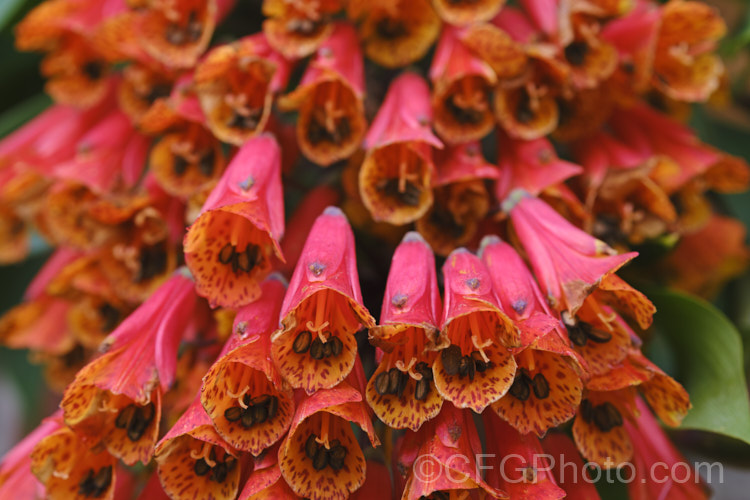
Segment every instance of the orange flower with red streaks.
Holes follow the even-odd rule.
[[[204,204],[200,216],[190,227],[184,239],[185,261],[195,277],[197,294],[207,298],[212,306],[237,307],[257,299],[260,293],[259,282],[270,272],[273,256],[283,259],[278,243],[284,232],[284,213],[280,173],[281,163],[281,152],[273,136],[265,135],[249,140],[236,154]]]
[[[94,497],[109,500],[114,498],[115,475],[116,459],[99,445],[94,446],[71,429],[63,425],[60,416],[56,414],[48,419],[49,427],[44,424],[46,435],[36,443],[30,455],[31,471],[45,487],[45,497],[54,500],[72,499],[81,500]],[[14,492],[15,496],[20,492]]]
[[[167,2],[155,0],[131,2],[134,12],[131,27],[142,50],[150,57],[168,67],[185,68],[194,66],[207,47],[214,32],[218,15],[217,0],[171,0]]]
[[[274,94],[284,88],[289,77],[290,65],[283,57],[272,49],[262,33],[242,38],[230,44],[222,45],[211,50],[195,69],[194,78],[196,90],[206,117],[206,124],[218,139],[240,146],[251,137],[263,131],[269,118]]]
[[[471,142],[455,146],[450,146],[436,154],[436,167],[437,175],[434,184],[434,202],[428,213],[416,222],[416,228],[432,246],[438,255],[446,256],[456,248],[469,243],[478,231],[479,225],[490,209],[490,195],[485,184],[496,179],[500,173],[493,165],[487,163],[477,142]]]
[[[442,32],[430,69],[430,77],[433,83],[432,103],[434,115],[434,126],[439,135],[447,142],[452,144],[481,139],[494,128],[495,122],[491,107],[492,88],[496,82],[496,75],[489,65],[471,51],[462,41],[462,33],[458,28],[446,27]]]
[[[558,486],[551,472],[553,462],[545,455],[538,437],[521,432],[488,411],[483,416],[484,426],[486,434],[487,450],[491,457],[504,457],[499,465],[489,468],[486,480],[491,485],[497,488],[502,488],[512,499],[519,498],[527,498],[543,500],[557,500],[566,497],[566,492]]]
[[[363,202],[375,220],[401,225],[414,221],[424,215],[432,203],[432,179],[434,175],[434,165],[432,159],[432,148],[443,148],[440,140],[431,133],[430,126],[432,116],[428,85],[414,73],[403,73],[392,82],[385,99],[371,125],[365,140],[367,154],[359,172],[359,190]]]
[[[170,97],[176,77],[171,71],[161,68],[157,65],[151,65],[137,62],[130,65],[123,70],[123,78],[118,87],[118,103],[120,107],[139,128],[142,123],[148,124],[153,121],[176,119],[172,110],[169,105]]]
[[[104,343],[105,354],[92,361],[78,373],[75,380],[66,390],[61,404],[66,424],[95,442],[101,440],[108,451],[128,464],[133,464],[139,460],[147,464],[152,455],[161,416],[161,395],[174,381],[179,342],[187,330],[195,327],[196,298],[192,280],[180,274],[176,274],[160,288],[116,329]],[[185,311],[195,311],[191,315]]]
[[[498,13],[506,0],[433,0],[433,5],[436,11],[445,22],[457,25],[470,25],[484,21],[488,21]]]
[[[436,388],[441,395],[459,408],[470,408],[479,413],[503,396],[511,387],[516,369],[516,363],[508,348],[520,346],[519,330],[501,308],[494,291],[490,274],[482,261],[465,249],[459,249],[450,254],[443,267],[443,273],[445,286],[443,315],[441,324],[442,334],[448,338],[449,345],[441,350],[433,366],[433,374]]]
[[[172,500],[203,498],[211,498],[217,500],[231,500],[235,498],[239,489],[241,465],[238,451],[233,448],[219,436],[201,405],[197,398],[155,447],[155,458],[160,481],[164,489]]]
[[[361,387],[364,377],[360,364],[350,377],[333,388],[319,390],[310,396],[301,395],[295,415],[287,437],[280,447],[278,456],[281,472],[287,483],[296,494],[315,500],[345,499],[365,482],[366,467],[365,458],[352,430],[351,423],[356,423],[367,435],[372,445],[377,446],[379,442],[372,425],[369,410],[361,395],[361,391],[353,386],[349,382]]]
[[[349,0],[346,10],[350,18],[359,22],[359,31],[366,56],[380,65],[390,68],[402,67],[416,61],[425,55],[440,33],[441,20],[434,10],[429,0],[387,0],[375,3],[367,0]]]
[[[495,412],[522,434],[533,432],[542,437],[549,429],[573,418],[579,405],[583,388],[582,376],[585,363],[563,340],[560,321],[551,316],[533,277],[519,256],[511,246],[493,237],[486,237],[482,243],[481,256],[489,271],[497,294],[503,307],[520,328],[522,347],[514,352],[516,362],[518,366],[513,383],[507,394],[494,403],[492,407]]]
[[[344,23],[337,23],[330,37],[322,43],[315,56],[308,66],[299,84],[294,91],[279,100],[279,106],[285,110],[298,109],[297,126],[297,142],[303,154],[318,165],[326,166],[352,155],[359,147],[366,130],[366,122],[364,114],[364,63],[354,28]]]
[[[401,500],[418,500],[426,498],[443,499],[482,498],[509,498],[506,492],[489,484],[482,477],[480,473],[481,468],[475,459],[482,456],[482,447],[476,427],[468,410],[459,410],[447,402],[438,416],[416,432],[410,431],[404,436],[395,451],[395,469],[407,479]]]
[[[201,402],[218,433],[234,448],[257,455],[280,439],[288,429],[294,413],[294,404],[291,388],[282,379],[271,359],[271,334],[278,324],[278,317],[285,290],[284,284],[272,275],[261,284],[262,296],[257,300],[238,310],[234,323],[234,333],[227,342],[222,355],[204,376],[201,392]]]
[[[701,2],[693,1],[673,0],[661,6],[661,20],[654,55],[652,84],[667,95],[675,99],[689,101],[704,101],[718,88],[724,69],[721,59],[713,53],[719,40],[727,31],[726,25],[715,8]]]
[[[373,327],[376,323],[362,303],[354,246],[354,236],[345,216],[338,208],[329,207],[316,219],[294,272],[281,309],[281,328],[272,335],[272,355],[275,363],[284,379],[294,388],[302,388],[309,394],[319,389],[333,387],[341,381],[351,372],[357,358],[357,348],[355,336],[361,325],[367,328]]]
[[[335,14],[342,9],[342,0],[320,0],[312,2],[303,0],[263,0],[263,14],[268,17],[263,23],[263,31],[272,46],[286,57],[292,59],[305,57],[316,51],[323,42],[331,33],[333,27],[331,21]]]
[[[432,366],[436,356],[435,350],[444,342],[437,327],[441,312],[440,293],[438,289],[434,257],[428,244],[417,233],[411,232],[406,235],[393,256],[382,307],[380,325],[371,328],[369,332],[371,342],[384,350],[382,359],[366,386],[366,400],[380,420],[390,427],[398,429],[405,428],[417,431],[422,424],[438,414],[443,403],[443,399],[434,386]]]

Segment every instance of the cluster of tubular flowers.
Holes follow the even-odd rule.
[[[636,479],[628,485],[633,499],[706,497],[699,480],[666,484],[649,475],[652,464],[682,461],[657,422],[677,427],[691,406],[686,390],[640,352],[656,308],[617,273],[644,248],[652,258],[628,267],[629,276],[657,279],[699,294],[711,294],[748,262],[742,224],[715,211],[713,193],[745,190],[750,176],[746,163],[700,142],[682,122],[691,103],[708,100],[723,84],[723,63],[713,52],[726,27],[713,9],[697,1],[522,0],[509,7],[501,0],[264,0],[253,18],[236,19],[248,9],[231,0],[45,0],[15,27],[18,49],[44,52],[41,70],[54,105],[0,141],[0,263],[15,263],[28,256],[32,234],[55,249],[28,288],[23,302],[0,318],[0,343],[31,352],[31,360],[44,366],[50,388],[62,393],[60,408],[5,456],[0,466],[0,497],[65,499],[332,499],[599,498],[589,481],[562,481],[561,471],[538,461],[539,456],[608,468],[631,462]],[[236,23],[263,26],[258,33],[214,33]],[[477,461],[482,453],[497,457],[489,470]]]

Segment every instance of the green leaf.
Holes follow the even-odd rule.
[[[6,25],[12,20],[21,7],[25,2],[25,0],[2,0],[0,3],[0,30],[5,29]]]
[[[750,405],[743,367],[742,343],[739,333],[733,324],[716,308],[703,300],[679,292],[663,290],[649,290],[648,295],[657,307],[654,326],[670,344],[676,356],[676,378],[682,382],[690,395],[693,407],[684,420],[681,428],[699,429],[722,434],[750,443]]]
[[[12,132],[18,127],[37,115],[51,104],[51,100],[46,94],[40,94],[26,100],[1,114],[0,115],[0,138]]]

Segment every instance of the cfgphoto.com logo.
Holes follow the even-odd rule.
[[[547,454],[539,454],[528,457],[516,454],[500,456],[493,454],[478,454],[472,457],[461,454],[452,455],[446,460],[441,460],[433,454],[425,454],[417,457],[412,469],[416,480],[433,481],[440,476],[445,477],[452,482],[462,482],[468,478],[485,477],[490,474],[500,478],[506,483],[535,482],[541,474],[553,474],[557,482],[561,486],[583,482],[593,483],[604,481],[611,483],[651,482],[659,484],[682,484],[690,482],[706,484],[721,484],[724,480],[723,464],[716,462],[677,462],[673,463],[655,462],[637,469],[633,463],[625,462],[616,467],[602,467],[591,462],[583,464],[564,460],[564,457]]]

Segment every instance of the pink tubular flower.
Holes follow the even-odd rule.
[[[548,301],[553,308],[559,311],[566,310],[573,313],[581,306],[584,300],[599,284],[603,278],[611,274],[636,256],[636,252],[617,255],[605,244],[572,225],[544,202],[523,192],[514,191],[503,204],[504,211],[509,214],[514,228],[528,256],[535,274]]]
[[[441,350],[433,366],[435,385],[440,394],[459,408],[470,408],[479,413],[503,396],[511,386],[516,369],[516,363],[508,348],[520,345],[519,331],[501,308],[494,293],[490,274],[481,260],[465,249],[459,249],[450,254],[443,267],[445,290],[443,315],[441,325],[443,334],[451,344]]]
[[[495,124],[491,103],[491,90],[496,82],[496,76],[490,66],[471,51],[461,40],[461,30],[449,26],[443,29],[430,70],[430,77],[434,86],[432,102],[435,121],[435,128],[440,136],[447,142],[452,144],[481,139],[491,131]]]
[[[264,455],[255,459],[253,471],[248,477],[242,490],[239,496],[239,500],[264,500],[268,499],[279,500],[298,500],[300,497],[293,492],[282,476],[278,461],[277,447],[273,447]]]
[[[393,80],[386,96],[365,138],[366,156],[359,173],[359,188],[363,203],[376,221],[384,221],[398,225],[414,221],[426,213],[432,203],[432,180],[435,172],[432,157],[432,148],[442,148],[442,143],[430,130],[432,115],[429,89],[425,81],[415,74],[406,72]]]
[[[234,323],[234,332],[225,345],[223,352],[203,378],[201,401],[218,433],[231,445],[239,450],[247,451],[256,456],[280,439],[289,427],[294,413],[294,404],[291,389],[282,379],[271,359],[271,334],[278,325],[278,317],[285,290],[284,284],[273,275],[260,284],[262,293],[260,298],[238,310]]]
[[[43,485],[33,474],[31,470],[32,462],[31,455],[34,448],[41,440],[58,430],[61,426],[60,411],[53,416],[44,420],[41,424],[5,454],[0,461],[0,495],[4,498],[15,498],[32,499],[44,497],[45,489]]]
[[[581,377],[585,363],[569,345],[562,333],[562,325],[559,320],[551,316],[533,277],[520,257],[511,246],[493,237],[486,237],[482,243],[481,256],[492,276],[494,287],[503,307],[521,330],[521,347],[514,352],[518,367],[513,384],[507,394],[493,404],[493,410],[519,432],[525,434],[533,432],[542,437],[549,429],[573,418],[581,399],[583,384]]]
[[[498,132],[498,146],[501,152],[498,158],[498,166],[500,173],[495,192],[497,199],[504,200],[514,189],[522,189],[535,196],[542,192],[545,188],[559,183],[582,172],[582,168],[578,165],[559,159],[549,139],[541,138],[528,141],[510,138],[502,132]]]
[[[160,481],[164,489],[173,500],[197,498],[210,498],[218,500],[233,500],[238,493],[241,470],[238,452],[222,439],[213,427],[211,419],[206,414],[198,398],[192,404],[155,447],[155,458]]]
[[[483,418],[487,444],[487,451],[494,461],[488,473],[487,482],[497,488],[501,488],[508,493],[511,499],[558,500],[566,496],[566,492],[557,485],[553,476],[550,471],[551,463],[544,454],[538,438],[532,435],[524,435],[490,412],[484,412]]]
[[[406,483],[402,497],[403,500],[415,500],[428,497],[439,498],[441,493],[446,497],[453,491],[458,491],[472,498],[488,496],[492,498],[508,498],[506,492],[486,482],[481,476],[477,457],[482,457],[482,447],[476,427],[469,411],[457,409],[451,403],[446,403],[438,416],[416,432],[408,431],[395,451],[396,473],[406,478]]]
[[[441,314],[441,305],[433,255],[427,243],[416,233],[409,232],[394,253],[386,287],[379,326],[372,327],[369,332],[371,342],[386,351],[367,385],[366,394],[367,401],[381,420],[394,429],[409,428],[415,431],[426,422],[438,414],[443,403],[443,399],[434,387],[432,368],[441,339],[437,325]]]
[[[281,162],[279,145],[271,135],[263,135],[247,142],[233,158],[219,182],[203,205],[201,214],[185,235],[184,243],[186,263],[195,277],[197,294],[207,298],[212,306],[238,307],[258,298],[260,291],[258,283],[271,271],[273,255],[282,259],[279,243],[284,231],[284,212],[280,172]]]
[[[685,459],[670,441],[642,399],[636,397],[636,405],[639,415],[633,422],[626,420],[624,424],[634,448],[633,463],[635,470],[634,476],[628,483],[629,497],[633,500],[644,500],[669,498],[671,500],[699,500],[708,498],[707,492],[698,475],[689,467],[682,468],[679,479],[674,474],[676,464],[685,464]],[[663,477],[654,476],[662,471]],[[659,464],[663,466],[655,468],[655,464]]]
[[[147,464],[153,453],[161,415],[161,397],[174,381],[179,343],[195,320],[197,303],[192,280],[178,272],[127,318],[103,343],[104,354],[79,371],[74,381],[65,391],[61,405],[66,423],[76,431],[96,441],[101,440],[110,452],[130,465],[139,460]]]
[[[315,58],[309,64],[301,81],[295,90],[278,101],[281,108],[299,110],[296,129],[299,147],[305,156],[319,165],[326,166],[350,156],[359,148],[367,126],[364,113],[364,62],[354,27],[340,22],[317,51]]]
[[[351,371],[357,358],[357,348],[355,334],[362,325],[370,329],[376,323],[362,303],[356,260],[353,233],[344,214],[338,208],[329,207],[317,219],[311,230],[289,285],[281,310],[281,327],[272,337],[272,356],[282,376],[295,388],[303,388],[309,394],[319,389],[333,387],[345,378]]]
[[[601,500],[593,481],[586,477],[586,468],[573,440],[563,433],[550,433],[541,441],[545,453],[551,456],[553,477],[558,485],[564,489],[568,498],[579,500]],[[565,470],[565,464],[574,463],[576,472],[572,474]]]

